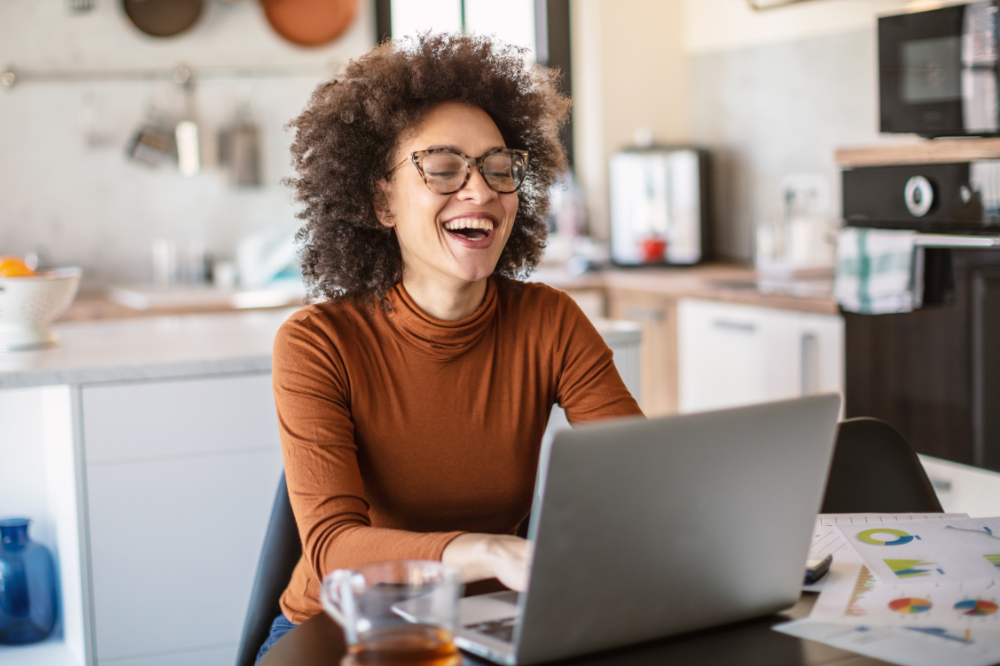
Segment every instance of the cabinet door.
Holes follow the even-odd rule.
[[[84,388],[82,400],[97,663],[196,664],[222,651],[235,655],[282,461],[269,375],[250,376]]]
[[[610,318],[633,321],[642,325],[642,339],[640,347],[640,404],[646,415],[651,417],[671,414],[677,412],[677,393],[676,300],[653,293],[613,290],[609,294]]]
[[[682,299],[678,306],[678,360],[679,408],[681,413],[746,404],[761,400],[766,392],[764,384],[767,363],[781,362],[774,359],[765,360],[765,322],[759,313],[750,308],[741,308],[718,303]],[[774,375],[782,375],[782,369],[771,367],[770,372]]]
[[[680,411],[687,412],[723,408],[797,397],[818,392],[840,392],[842,385],[842,322],[838,316],[812,314],[711,301],[683,299],[678,304],[678,374]]]

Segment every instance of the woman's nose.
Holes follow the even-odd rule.
[[[469,179],[463,187],[457,194],[461,200],[470,200],[482,204],[492,200],[498,196],[497,192],[489,187],[482,174],[478,168],[472,167]]]

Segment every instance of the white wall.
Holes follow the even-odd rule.
[[[684,5],[685,10],[684,47],[689,54],[740,48],[872,28],[877,13],[898,11],[910,3],[905,0],[817,0],[759,11],[752,10],[746,0],[685,0]]]
[[[222,171],[211,168],[192,178],[183,178],[173,169],[147,169],[125,159],[126,145],[151,108],[174,118],[184,109],[177,85],[165,81],[56,83],[25,80],[10,90],[0,90],[0,254],[22,253],[43,245],[57,264],[84,266],[86,285],[150,279],[150,241],[163,236],[181,243],[199,239],[218,255],[229,255],[240,237],[275,220],[294,220],[288,191],[278,181],[291,174],[288,149],[291,137],[282,127],[300,112],[323,72],[367,51],[374,43],[373,3],[361,0],[356,18],[347,32],[327,47],[303,48],[285,42],[269,27],[258,2],[207,0],[201,21],[187,33],[166,40],[148,37],[130,25],[118,1],[102,0],[89,14],[69,15],[62,0],[0,0],[0,66],[24,70],[110,69],[170,69],[184,62],[197,73],[198,67],[288,67],[298,75],[279,78],[207,80],[197,85],[197,109],[206,137],[233,120],[240,105],[249,102],[263,134],[263,168],[266,186],[252,191],[230,188]]]
[[[687,71],[683,48],[683,0],[572,0],[571,8],[574,105],[574,139],[578,177],[583,185],[590,211],[592,231],[599,237],[608,238],[607,165],[609,155],[632,143],[636,128],[648,128],[657,142],[684,142],[689,135],[688,106],[686,99]]]

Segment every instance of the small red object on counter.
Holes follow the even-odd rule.
[[[667,245],[667,241],[661,237],[654,236],[641,239],[638,244],[641,258],[644,263],[659,263],[663,261]]]

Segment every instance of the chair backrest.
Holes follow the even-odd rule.
[[[902,434],[886,422],[873,418],[864,417],[845,420],[840,423],[825,495],[821,511],[827,513],[930,513],[943,511],[932,485],[918,457]]]
[[[272,622],[281,611],[279,601],[302,554],[301,542],[289,499],[285,476],[283,471],[278,486],[256,573],[238,652],[236,666],[253,666],[260,648],[269,635]]]

